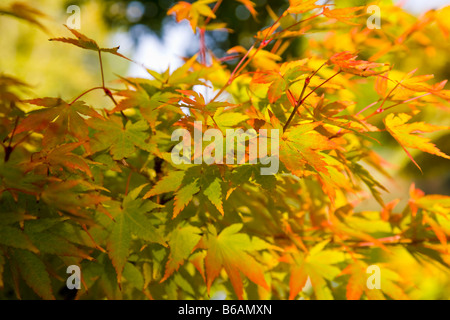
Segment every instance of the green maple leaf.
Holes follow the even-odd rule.
[[[41,198],[45,203],[52,207],[56,208],[61,211],[71,214],[74,218],[78,218],[90,220],[91,218],[88,213],[89,209],[96,209],[100,204],[109,199],[110,198],[99,194],[99,190],[109,191],[99,186],[93,185],[81,179],[76,180],[57,181],[48,185],[46,189],[42,191]]]
[[[172,98],[176,96],[172,93],[166,92],[157,92],[151,95],[138,84],[135,84],[136,90],[129,90],[121,91],[117,94],[124,97],[124,99],[120,100],[117,106],[111,111],[112,113],[125,110],[132,108],[138,108],[143,117],[147,120],[153,131],[156,131],[156,127],[159,123],[157,119],[159,114],[158,109],[166,103]]]
[[[156,195],[159,195],[164,193],[173,192],[177,191],[181,185],[185,175],[185,171],[170,171],[169,173],[156,183],[150,191],[145,194],[144,199],[146,199]]]
[[[121,118],[116,116],[112,116],[109,120],[105,121],[98,119],[89,119],[88,122],[90,126],[100,131],[95,134],[92,144],[92,149],[93,153],[104,150],[108,148],[114,160],[120,160],[129,157],[135,153],[137,147],[143,150],[150,152],[153,150],[153,145],[146,141],[149,137],[149,127],[145,120],[141,120],[135,123],[128,122],[124,129],[123,127]]]
[[[448,159],[450,159],[450,156],[449,156],[441,151],[427,138],[414,133],[431,132],[448,129],[448,127],[431,125],[423,122],[406,123],[413,117],[411,115],[403,113],[398,114],[389,114],[384,120],[386,128],[391,135],[397,140],[413,163],[421,170],[420,166],[416,162],[406,148],[413,148]]]
[[[201,239],[200,235],[201,231],[199,228],[186,224],[182,224],[174,229],[170,235],[169,240],[170,254],[166,266],[165,274],[161,282],[165,281],[169,277],[179,268],[190,255],[195,247]]]
[[[322,299],[326,300],[333,299],[332,293],[325,280],[326,279],[331,281],[341,273],[340,269],[333,265],[346,260],[346,255],[342,252],[330,250],[323,250],[330,241],[323,241],[312,248],[308,254],[298,251],[293,254],[293,261],[291,261],[290,294],[289,298],[294,299],[305,285],[308,277],[310,277],[317,299]]]
[[[55,299],[52,292],[50,278],[45,265],[39,257],[33,253],[25,250],[17,249],[13,253],[13,258],[19,270],[22,277],[29,286],[42,298],[48,300],[53,300]]]
[[[127,262],[124,268],[123,275],[127,282],[128,283],[137,289],[141,291],[144,290],[144,278],[140,270],[135,266],[131,263]]]
[[[0,233],[1,235],[0,240],[0,244],[19,249],[26,249],[36,253],[40,251],[32,243],[29,238],[23,231],[18,228],[10,226],[0,225]]]
[[[335,148],[334,144],[325,137],[314,130],[321,123],[315,123],[301,124],[289,130],[285,133],[280,141],[280,159],[292,173],[297,175],[302,176],[304,166],[309,165],[314,168],[317,172],[322,172],[327,173],[326,166],[328,165],[319,151],[328,150]]]
[[[91,288],[96,282],[101,290],[101,294],[103,294],[107,299],[112,300],[119,300],[123,299],[122,291],[117,281],[117,275],[115,270],[109,258],[106,254],[101,253],[95,261],[87,263],[82,265],[83,278],[88,288]],[[84,294],[84,287],[82,286],[80,294]]]
[[[264,276],[264,267],[249,254],[265,248],[266,247],[261,245],[261,241],[252,241],[248,235],[244,233],[239,233],[243,226],[242,224],[235,224],[225,228],[218,236],[214,227],[210,227],[210,233],[202,238],[199,248],[207,249],[207,254],[205,260],[208,293],[215,278],[219,276],[221,270],[224,268],[228,275],[236,293],[239,299],[243,299],[243,283],[240,272],[245,274],[250,280],[268,290],[269,288]]]
[[[60,256],[68,256],[79,257],[85,259],[92,260],[92,258],[63,237],[53,233],[53,230],[64,223],[61,219],[40,219],[36,220],[30,220],[25,223],[25,227],[24,229],[25,233],[36,246],[40,252],[52,254]]]
[[[160,234],[151,221],[145,214],[160,206],[150,201],[137,198],[139,194],[146,185],[142,185],[131,192],[126,196],[122,204],[115,202],[107,203],[107,209],[115,219],[110,225],[110,229],[111,233],[107,242],[108,253],[117,273],[119,282],[121,281],[123,269],[127,261],[132,240],[132,235],[149,242],[156,243],[166,246],[165,240]]]
[[[174,171],[170,172],[160,180],[157,183],[143,198],[147,198],[164,193],[175,192],[175,197],[173,217],[174,218],[191,202],[194,196],[201,191],[204,196],[213,204],[222,215],[224,215],[222,195],[222,181],[218,176],[220,173],[216,166],[210,166],[203,170],[203,167],[199,166],[194,166],[185,171]]]
[[[221,184],[222,180],[217,177],[213,179],[213,180],[203,192],[204,195],[206,196],[222,215],[224,215],[223,203],[222,196],[222,188]]]
[[[194,181],[187,185],[182,187],[176,192],[175,199],[173,217],[174,220],[180,212],[190,203],[194,196],[194,195],[200,191],[200,188],[198,184],[198,179],[195,179]]]

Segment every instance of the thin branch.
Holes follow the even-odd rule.
[[[16,130],[18,125],[19,117],[16,117],[15,123],[9,142],[8,146],[5,146],[2,142],[2,145],[4,149],[5,154],[4,157],[4,161],[5,163],[9,161],[10,157],[16,146],[10,146],[12,145],[12,141],[15,135]]]
[[[201,27],[199,36],[200,40],[200,53],[201,63],[206,66],[206,46],[205,33],[205,29]]]
[[[14,149],[29,137],[32,133],[33,132],[30,132],[22,138],[17,142],[15,144],[13,147]]]
[[[317,90],[328,82],[332,80],[335,77],[341,73],[343,72],[341,70],[339,71],[331,77],[323,82],[308,94],[303,100],[304,101],[312,94]]]
[[[125,192],[125,196],[127,196],[129,192],[129,189],[132,175],[133,171],[131,169],[127,179],[126,187]]]
[[[9,147],[11,147],[13,138],[14,138],[16,130],[18,125],[19,117],[16,117],[15,124],[12,132],[11,137],[9,141]]]
[[[206,49],[205,32],[205,28],[211,20],[212,16],[208,16],[202,28],[200,28],[200,55],[202,64],[206,65]],[[220,6],[223,0],[219,0],[215,5],[212,11],[214,15]]]
[[[431,93],[427,93],[410,99],[397,103],[396,103],[388,107],[384,108],[384,110],[382,111],[386,111],[390,109],[399,105],[407,103],[421,98],[425,96],[431,95]]]

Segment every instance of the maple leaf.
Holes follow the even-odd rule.
[[[283,134],[280,144],[280,159],[291,172],[299,177],[303,177],[305,166],[309,165],[318,172],[322,172],[326,174],[328,172],[326,168],[329,164],[325,160],[320,151],[330,150],[338,147],[326,137],[313,130],[322,123],[316,122],[314,123],[301,124],[291,128]]]
[[[175,219],[178,215],[192,200],[195,194],[197,194],[200,190],[200,188],[198,184],[198,179],[195,179],[194,181],[182,187],[176,192],[174,206],[173,219]]]
[[[277,62],[283,59],[280,56],[267,50],[253,48],[248,52],[248,56],[252,57],[250,64],[257,69],[264,70],[279,70],[279,66]],[[227,51],[228,54],[237,53],[243,54],[247,54],[248,50],[241,46],[235,46]]]
[[[287,11],[290,13],[297,14],[301,14],[310,11],[314,9],[321,8],[325,7],[325,5],[316,5],[317,0],[289,0],[290,5]]]
[[[261,246],[254,245],[255,243],[247,234],[239,233],[243,226],[242,224],[235,224],[225,228],[218,236],[214,227],[210,227],[210,233],[206,236],[202,238],[199,248],[207,249],[207,254],[205,258],[205,262],[208,293],[215,278],[219,275],[220,271],[224,268],[228,275],[235,291],[239,299],[243,299],[243,285],[240,273],[246,275],[250,280],[268,290],[269,288],[264,276],[264,268],[249,254],[262,249]]]
[[[0,186],[0,195],[7,190],[12,190],[10,191],[14,198],[17,198],[19,192],[23,192],[27,194],[36,195],[36,196],[41,192],[41,187],[44,183],[45,178],[40,175],[35,175],[25,174],[23,168],[19,169],[16,165],[11,165],[8,163],[4,163],[0,165],[0,175],[2,183]]]
[[[2,237],[0,237],[0,244],[14,248],[25,249],[38,254],[39,250],[33,244],[30,240],[28,236],[21,230],[15,227],[11,226],[4,225],[0,225],[0,234],[2,234]]]
[[[448,19],[447,20],[448,15],[450,12],[450,6],[446,6],[437,11],[436,16],[436,21],[444,36],[448,39],[450,35],[450,23]]]
[[[341,275],[349,274],[350,276],[346,286],[346,296],[347,300],[360,300],[364,292],[368,299],[373,300],[385,300],[384,295],[378,290],[373,290],[369,289],[367,285],[367,280],[368,276],[367,271],[368,264],[358,260],[357,262],[349,265],[342,271]]]
[[[268,99],[270,103],[273,103],[277,101],[282,95],[285,91],[287,86],[287,84],[282,77],[276,77],[278,78],[274,81],[273,81],[269,88],[268,93]]]
[[[213,3],[218,1],[216,0],[200,0],[193,3],[192,4],[184,1],[180,1],[173,6],[167,13],[169,15],[174,14],[177,22],[185,19],[189,21],[194,33],[196,33],[197,26],[202,26],[204,22],[199,20],[204,17],[216,18],[215,14],[207,4]]]
[[[413,70],[412,72],[407,75],[407,77],[406,77],[399,82],[401,86],[412,91],[419,92],[427,92],[433,88],[428,84],[426,84],[426,80],[427,81],[434,78],[434,75],[424,75],[412,77],[412,74],[417,70]]]
[[[170,66],[161,74],[156,72],[152,70],[147,69],[147,72],[156,79],[160,83],[174,86],[178,86],[183,88],[186,83],[193,85],[199,84],[200,85],[205,84],[198,79],[207,74],[211,73],[211,70],[206,68],[200,67],[196,65],[198,56],[197,53],[190,58],[186,60],[184,64],[175,70],[170,74]]]
[[[138,86],[138,90],[123,90],[117,94],[125,98],[119,101],[117,105],[114,109],[110,111],[110,114],[128,109],[142,106],[146,107],[150,105],[150,98],[146,91],[139,87]]]
[[[47,218],[49,219],[30,220],[25,222],[24,231],[33,243],[35,243],[40,252],[62,256],[80,257],[84,259],[93,260],[91,257],[66,239],[66,238],[55,233],[58,228],[66,223],[68,219],[55,219]]]
[[[15,267],[20,271],[20,273],[25,281],[33,290],[39,296],[44,299],[49,300],[54,300],[55,298],[52,292],[49,274],[46,269],[45,265],[39,257],[35,254],[26,250],[16,249],[14,252],[13,258],[15,263]]]
[[[386,69],[379,71],[373,70],[371,69],[382,67],[388,65],[383,63],[378,63],[361,60],[357,60],[358,56],[348,51],[337,53],[328,60],[328,64],[333,64],[339,67],[341,71],[352,74],[360,76],[365,77],[382,74],[386,72]]]
[[[113,110],[109,112],[111,114],[132,108],[138,108],[143,116],[148,122],[150,126],[155,133],[156,127],[159,123],[157,119],[159,114],[157,110],[163,106],[176,96],[172,93],[163,93],[159,92],[155,94],[150,97],[148,93],[139,86],[137,90],[127,90],[121,91],[117,94],[125,98],[119,101],[117,105]]]
[[[5,153],[0,165],[0,297],[13,290],[19,299],[25,284],[31,288],[23,292],[25,299],[34,291],[40,298],[53,299],[55,290],[65,284],[59,273],[62,265],[79,265],[82,269],[82,287],[76,298],[123,299],[204,299],[232,286],[237,297],[328,299],[402,299],[429,296],[429,291],[419,290],[432,277],[447,279],[434,265],[436,261],[447,270],[449,266],[450,198],[442,195],[427,195],[412,184],[409,201],[404,210],[396,200],[385,205],[381,193],[385,188],[365,163],[389,179],[386,169],[390,165],[374,152],[370,133],[383,131],[367,121],[371,116],[397,106],[414,110],[425,105],[438,117],[444,117],[450,95],[445,81],[429,84],[433,76],[402,72],[404,62],[396,72],[374,59],[389,53],[407,53],[408,46],[422,48],[427,57],[445,56],[432,31],[441,30],[447,38],[450,28],[445,19],[449,9],[428,12],[417,19],[396,6],[383,6],[385,28],[379,31],[321,22],[327,19],[354,25],[363,7],[335,9],[332,4],[311,0],[290,0],[287,10],[276,13],[268,6],[269,17],[275,22],[268,28],[262,24],[250,49],[240,46],[230,49],[231,56],[206,58],[205,32],[227,27],[223,22],[211,22],[226,1],[209,0],[183,1],[168,10],[178,20],[188,20],[193,30],[200,29],[200,60],[196,54],[173,72],[168,68],[160,73],[147,69],[148,79],[119,77],[125,89],[112,92],[104,86],[87,89],[71,103],[55,98],[23,100],[32,88],[16,77],[0,75],[0,151]],[[178,126],[194,132],[194,121],[202,121],[207,128],[283,130],[279,152],[270,154],[281,159],[281,172],[271,176],[261,176],[262,164],[226,165],[186,164],[176,165],[170,157],[175,142],[170,140],[170,133]],[[386,116],[385,127],[404,149],[413,148],[449,158],[420,133],[448,128],[410,121],[412,113]],[[96,41],[75,30],[69,30],[72,37],[51,39],[96,52],[100,59],[103,52],[123,57],[117,48],[101,48]],[[116,103],[113,109],[91,108],[79,100],[87,93],[100,89]],[[375,263],[382,267],[381,290],[369,290],[366,284],[368,263]],[[41,27],[39,13],[26,5],[18,4],[15,16]],[[382,211],[360,211],[367,195],[382,204]],[[363,93],[374,86],[379,99],[362,109],[360,103],[366,103]],[[289,46],[297,37],[302,37],[307,50],[295,56]],[[254,16],[258,13],[255,3],[250,0],[235,0]],[[378,51],[369,61],[359,60],[354,52],[356,48],[368,56]],[[215,96],[200,94],[195,84],[218,92]],[[361,113],[381,103],[381,107],[364,119]],[[226,62],[241,57],[233,72]],[[204,148],[195,148],[189,158],[195,160]],[[322,58],[330,49],[338,52],[326,61]],[[441,297],[445,290],[434,290],[432,294]],[[318,31],[325,36],[303,37]],[[437,64],[432,59],[414,59]],[[14,9],[5,9],[7,14],[14,15]],[[370,81],[356,77],[377,77]],[[294,106],[286,122],[286,113]],[[202,277],[204,285],[196,283]]]
[[[146,185],[142,185],[129,193],[121,204],[115,201],[106,203],[107,209],[115,219],[109,226],[111,232],[107,241],[108,254],[116,270],[119,283],[121,283],[122,273],[130,252],[130,248],[132,241],[132,235],[149,242],[156,243],[166,246],[165,240],[146,214],[160,206],[148,200],[139,199],[138,197],[142,190]]]
[[[257,14],[257,11],[255,9],[255,3],[253,1],[249,0],[236,0],[239,2],[243,4],[251,14],[254,17],[252,18],[256,18]]]
[[[346,221],[341,221],[338,217],[333,215],[328,220],[323,222],[322,226],[331,229],[332,233],[342,239],[356,239],[361,240],[370,245],[379,247],[380,248],[387,252],[389,252],[388,248],[383,244],[383,242],[371,235],[366,231],[364,227],[368,225],[364,222],[359,224],[355,227],[352,226],[352,222],[348,217]]]
[[[149,127],[145,120],[141,120],[135,123],[128,122],[124,128],[120,117],[112,115],[108,121],[99,119],[89,119],[87,124],[99,131],[94,134],[94,139],[91,140],[92,152],[96,152],[108,149],[113,157],[114,160],[120,160],[129,157],[135,153],[136,147],[151,153],[154,147],[151,143],[146,141],[149,137]]]
[[[349,167],[356,176],[360,178],[369,189],[372,194],[377,202],[380,203],[381,206],[385,207],[385,205],[383,200],[378,189],[388,192],[388,190],[380,183],[375,179],[372,176],[365,168],[357,163],[352,163]]]
[[[95,209],[103,202],[110,198],[99,194],[99,191],[108,191],[105,188],[91,184],[83,180],[79,179],[75,180],[59,181],[57,180],[49,184],[42,192],[40,196],[43,201],[53,207],[63,212],[71,214],[74,219],[85,222],[90,221],[89,214],[90,210]]]
[[[84,117],[88,117],[101,119],[102,117],[94,110],[82,102],[78,101],[71,105],[58,98],[42,98],[38,99],[28,100],[23,101],[38,106],[45,108],[30,112],[27,117],[20,122],[16,129],[16,134],[31,131],[44,133],[44,144],[56,145],[60,142],[64,142],[65,134],[70,134],[77,138],[81,141],[86,139],[88,135],[88,126]]]
[[[419,208],[428,211],[436,213],[445,217],[450,213],[450,197],[442,195],[427,195],[421,190],[416,188],[415,184],[411,184],[409,192],[410,196],[409,205],[411,209],[414,217],[415,216]]]
[[[133,61],[118,52],[120,47],[108,48],[100,48],[98,44],[92,39],[91,39],[74,29],[69,28],[68,26],[64,25],[76,38],[52,38],[48,41],[55,41],[67,43],[72,44],[81,48],[94,51],[110,53],[125,59],[129,61]]]
[[[270,103],[274,103],[285,93],[289,86],[306,77],[305,71],[310,70],[303,65],[306,63],[306,59],[287,63],[284,63],[280,68],[280,72],[272,71],[264,71],[256,72],[254,77],[252,79],[252,83],[259,84],[270,84],[268,91],[268,99]],[[293,101],[293,105],[295,105],[297,101]]]
[[[176,217],[192,199],[194,195],[200,190],[197,184],[197,178],[196,180],[181,188],[183,182],[185,177],[186,171],[172,171],[167,175],[160,180],[154,185],[152,189],[145,194],[144,199],[147,199],[153,196],[171,192],[176,192],[174,210],[173,215],[173,219],[177,218]]]
[[[383,276],[381,278],[381,290],[370,290],[367,286],[366,282],[368,277],[367,270],[368,265],[361,261],[347,266],[342,272],[342,275],[350,274],[350,278],[346,287],[346,296],[348,300],[359,300],[364,293],[369,300],[386,300],[383,293],[395,300],[409,300],[408,295],[397,284],[403,281],[400,276],[395,271],[391,270],[385,265],[378,265],[382,271]]]
[[[329,18],[335,19],[350,25],[359,25],[359,24],[348,21],[366,14],[364,14],[356,15],[355,13],[365,8],[366,7],[360,7],[340,8],[331,10],[327,7],[326,6],[323,10],[323,15],[324,15]]]
[[[222,198],[222,190],[221,181],[223,181],[219,178],[217,177],[211,180],[214,180],[204,189],[203,194],[206,196],[222,215],[224,215],[223,203]]]
[[[93,177],[90,169],[84,158],[71,152],[77,148],[84,144],[86,142],[79,142],[77,143],[66,144],[47,150],[43,150],[35,154],[32,161],[26,165],[27,169],[26,171],[37,170],[41,167],[46,171],[54,172],[58,172],[63,167],[72,172],[78,170],[86,173],[89,177]]]
[[[233,104],[226,102],[206,102],[205,98],[202,94],[192,90],[176,90],[182,94],[180,98],[183,103],[190,108],[203,111],[212,116],[219,108],[223,108],[235,106]],[[183,104],[179,105],[183,107]]]
[[[144,197],[146,199],[156,195],[172,192],[176,193],[175,194],[174,208],[173,215],[174,220],[178,215],[192,200],[195,195],[201,191],[203,195],[207,197],[220,213],[224,215],[223,207],[221,178],[216,177],[217,172],[217,168],[211,167],[207,168],[204,172],[200,167],[192,167],[186,171],[174,171],[170,172],[155,184],[153,187]],[[200,174],[202,178],[195,178]]]
[[[178,269],[191,254],[195,247],[201,239],[201,230],[198,228],[187,224],[183,224],[178,226],[171,232],[168,243],[169,244],[170,252],[168,260],[166,266],[165,274],[161,281],[162,282],[164,281],[172,275],[174,271],[178,270]]]
[[[431,85],[426,82],[434,78],[434,75],[427,75],[413,76],[417,69],[415,69],[410,72],[404,76],[404,78],[399,81],[396,81],[397,83],[396,89],[392,96],[392,100],[405,100],[410,98],[416,93],[421,93],[425,92],[429,94],[432,94],[446,100],[449,100],[449,90],[443,90],[447,81],[440,82],[434,85]]]
[[[185,171],[171,171],[155,184],[152,189],[145,194],[144,199],[147,199],[153,196],[163,194],[163,193],[174,192],[178,190],[182,183],[183,179],[185,175]]]
[[[221,109],[224,111],[218,110],[214,116],[214,119],[217,124],[218,125],[222,132],[227,132],[223,130],[225,130],[228,128],[233,128],[239,124],[249,119],[250,118],[246,115],[241,113],[228,111],[225,109]]]
[[[281,258],[281,261],[288,262],[291,264],[291,275],[289,283],[290,289],[289,299],[294,299],[299,293],[305,285],[308,278],[310,278],[317,298],[321,300],[323,299],[328,300],[333,299],[332,293],[325,280],[333,281],[340,273],[340,269],[333,265],[347,260],[345,254],[337,251],[324,249],[329,242],[328,240],[316,245],[306,254],[295,249],[289,250],[286,255]]]
[[[413,116],[403,113],[397,114],[390,114],[383,120],[388,131],[398,142],[415,165],[421,170],[420,166],[415,161],[406,148],[413,148],[448,159],[450,159],[450,156],[447,155],[439,150],[429,139],[414,133],[431,132],[448,129],[448,127],[438,126],[428,124],[421,122],[407,123]]]

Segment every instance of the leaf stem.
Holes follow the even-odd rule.
[[[219,0],[215,5],[212,10],[213,13],[215,14],[223,1],[224,0]],[[211,20],[211,16],[208,16],[205,22],[205,27]]]
[[[72,105],[82,97],[87,94],[95,90],[100,90],[100,89],[104,90],[104,87],[96,87],[92,88],[86,91],[81,94],[70,103],[69,105]]]
[[[2,145],[4,149],[5,154],[4,157],[4,161],[5,163],[9,161],[11,155],[17,145],[17,144],[14,146],[12,146],[12,141],[15,135],[16,130],[18,125],[19,117],[16,117],[15,123],[11,136],[9,140],[8,146],[5,146],[2,142]]]
[[[284,29],[273,34],[273,36],[270,40],[270,41],[274,39],[275,39],[275,37],[281,34],[298,25],[302,23],[313,19],[323,14],[323,11],[315,15],[305,19],[299,21],[289,26]]]
[[[309,83],[310,83],[311,77],[306,78],[305,81],[304,88],[303,86],[302,92],[296,106],[295,107],[288,120],[284,126],[283,131],[284,133],[293,119],[299,108],[304,102],[307,98],[317,90],[342,72],[341,70],[334,74],[334,75],[323,82],[309,93],[303,98],[304,93]],[[317,71],[313,73],[313,75],[317,74],[318,71]],[[322,68],[323,64],[319,69]]]
[[[102,87],[105,88],[104,72],[103,68],[103,64],[102,59],[101,52],[102,51],[98,50],[99,58],[100,66],[102,81]]]
[[[249,56],[249,55],[251,51],[255,46],[255,42],[248,50],[244,56],[240,61],[231,74],[228,81],[227,82],[220,90],[211,101],[212,102],[216,100],[237,77],[239,74],[248,64],[256,55],[258,52],[268,44],[267,39],[267,38],[274,27],[279,21],[283,16],[282,14],[268,29],[268,31],[264,38],[261,42],[259,46],[253,54],[244,64],[245,59]]]
[[[382,103],[378,109],[371,114],[365,118],[363,119],[366,120],[370,118],[375,115],[384,111],[383,107],[385,103],[391,94],[397,89],[400,84],[401,83],[397,83],[385,98],[383,99]]]
[[[285,132],[297,112],[297,111],[303,102],[303,97],[307,87],[310,81],[310,79],[309,77],[305,79],[305,82],[301,93],[299,99],[298,99],[296,104],[294,107],[294,109],[283,128],[283,132]]]

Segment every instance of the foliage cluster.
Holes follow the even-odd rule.
[[[72,37],[52,38],[48,46],[71,44],[98,54],[102,83],[73,99],[29,97],[28,86],[23,80],[4,74],[0,76],[0,134],[3,156],[0,165],[0,297],[53,299],[65,284],[67,266],[80,265],[83,283],[76,298],[111,299],[205,299],[224,292],[228,298],[279,299],[403,299],[424,297],[417,274],[439,274],[441,287],[435,290],[434,297],[448,299],[449,270],[450,196],[425,194],[411,184],[409,201],[401,207],[398,199],[385,204],[382,193],[388,191],[374,175],[387,175],[388,161],[374,151],[379,136],[391,136],[407,157],[421,170],[412,149],[449,159],[424,133],[449,129],[444,125],[428,124],[424,119],[429,107],[440,113],[438,119],[448,117],[450,91],[445,89],[446,81],[438,82],[416,70],[398,71],[386,58],[389,53],[407,51],[409,45],[432,47],[427,34],[438,31],[447,42],[450,30],[447,18],[450,7],[415,18],[391,4],[380,4],[383,15],[382,29],[368,29],[366,7],[342,7],[329,4],[317,5],[315,0],[291,0],[289,8],[279,16],[272,12],[273,25],[261,27],[251,48],[231,47],[226,57],[215,57],[205,45],[204,33],[218,29],[229,32],[223,24],[214,23],[215,14],[225,3],[221,0],[199,0],[192,3],[180,1],[168,11],[179,21],[187,19],[200,40],[200,51],[176,70],[159,73],[148,69],[149,79],[119,77],[120,90],[105,83],[102,56],[109,53],[128,60],[115,48],[104,48],[80,32],[69,29]],[[171,134],[176,127],[193,131],[193,121],[202,121],[206,129],[280,129],[280,170],[276,175],[260,176],[260,164],[174,165],[170,153],[176,142],[171,141]],[[38,11],[20,3],[2,11],[42,27]],[[381,290],[368,290],[366,268],[376,263],[382,271]],[[291,43],[300,37],[309,43],[305,51],[286,62],[281,56]],[[88,105],[90,92],[100,90],[115,104],[113,109]],[[379,204],[379,211],[354,210],[365,197],[373,197]],[[368,106],[361,105],[358,98],[359,91],[376,98]],[[239,0],[257,18],[252,0]],[[232,70],[225,61],[238,61]],[[214,90],[204,94],[199,93],[205,86]]]

